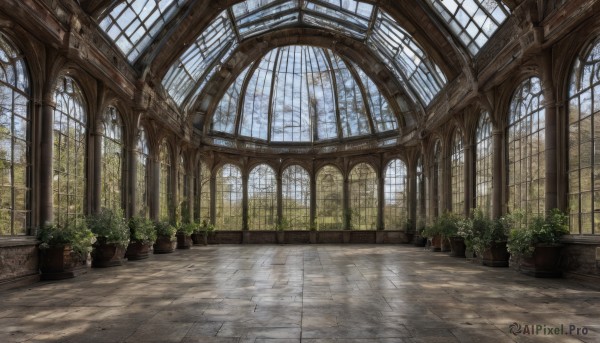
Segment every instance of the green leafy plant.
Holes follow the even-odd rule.
[[[436,220],[435,225],[438,226],[438,230],[442,236],[447,238],[454,237],[458,236],[459,225],[463,218],[459,215],[452,212],[446,211],[440,216]]]
[[[200,227],[200,231],[206,236],[208,236],[214,234],[215,228],[215,226],[211,223],[206,220],[203,220],[201,225]]]
[[[167,221],[160,221],[155,223],[154,224],[154,228],[158,236],[163,236],[173,238],[175,237],[177,229]]]
[[[503,216],[494,220],[490,219],[484,212],[479,209],[473,209],[470,217],[459,222],[459,226],[458,235],[464,238],[466,246],[480,255],[494,243],[507,242],[508,234],[514,223],[514,216],[510,215]]]
[[[67,221],[63,226],[47,224],[38,229],[37,238],[40,242],[40,249],[45,249],[70,245],[73,251],[83,257],[85,257],[92,250],[92,246],[96,239],[92,231],[88,228],[85,220],[81,219],[75,219]]]
[[[420,233],[422,237],[433,238],[433,237],[441,234],[440,227],[434,224],[432,225],[427,225],[423,227],[421,233]]]
[[[130,231],[130,240],[143,243],[152,243],[156,241],[157,235],[155,230],[154,225],[151,220],[141,217],[135,216],[130,219],[128,224]]]
[[[534,216],[531,220],[524,228],[516,229],[511,229],[508,241],[508,251],[512,254],[524,256],[531,256],[535,249],[535,245],[552,245],[559,244],[562,236],[569,233],[568,220],[568,216],[558,209],[553,209],[544,216]]]
[[[288,220],[284,217],[282,217],[276,225],[275,228],[278,231],[283,231],[289,229],[291,225],[290,224]]]
[[[197,227],[195,223],[182,223],[184,224],[179,224],[177,228],[177,233],[187,235],[191,235],[195,231]]]
[[[127,222],[123,216],[122,211],[102,208],[99,212],[88,217],[87,222],[90,229],[95,235],[99,243],[116,244],[127,246],[130,240],[130,230]]]

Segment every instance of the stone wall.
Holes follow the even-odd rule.
[[[0,289],[31,283],[39,280],[38,265],[39,261],[37,244],[36,240],[24,238],[25,239],[4,239],[0,240]]]
[[[576,244],[570,243],[565,245],[562,252],[563,258],[563,266],[565,271],[569,274],[576,276],[593,277],[600,278],[600,261],[596,260],[600,257],[596,257],[596,250],[600,248],[600,244]]]

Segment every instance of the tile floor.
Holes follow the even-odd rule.
[[[311,245],[301,246],[222,246],[195,247],[167,255],[153,255],[149,260],[127,262],[125,266],[106,269],[94,269],[78,278],[56,282],[41,282],[29,287],[0,292],[0,342],[208,342],[479,342],[600,342],[600,287],[571,280],[543,280],[524,276],[512,270],[484,267],[465,260],[407,245],[395,246],[368,245],[360,246]],[[563,325],[566,332],[571,324],[588,331],[579,335],[512,335],[509,330],[510,323],[518,323],[524,331],[530,325],[541,325],[547,328]]]

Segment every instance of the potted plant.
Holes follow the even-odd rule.
[[[95,240],[95,236],[88,228],[84,219],[74,219],[66,222],[64,226],[49,224],[44,225],[38,229],[37,238],[40,243],[40,271],[42,280],[56,280],[72,278],[87,271],[87,258],[92,249],[92,245]]]
[[[533,217],[530,223],[523,228],[515,228],[510,231],[510,235],[508,239],[508,250],[517,261],[519,268],[523,273],[537,277],[559,277],[562,275],[559,264],[562,245],[560,242],[561,237],[569,233],[568,220],[567,215],[557,209],[553,209],[544,216],[539,216]]]
[[[409,244],[414,241],[416,233],[415,231],[416,231],[411,220],[410,219],[406,219],[402,226],[403,226],[403,230],[405,234],[406,240],[404,243],[408,243]]]
[[[417,225],[413,242],[414,245],[418,247],[425,247],[427,243],[427,238],[423,233],[425,226],[423,219],[419,219],[417,223]]]
[[[150,249],[152,245],[156,240],[157,235],[152,222],[146,218],[136,216],[129,219],[128,225],[130,232],[130,241],[125,256],[129,260],[140,260],[148,258]]]
[[[432,225],[428,225],[424,227],[421,233],[422,237],[427,237],[431,251],[437,252],[441,251],[441,232],[436,220]]]
[[[166,221],[159,221],[154,224],[154,228],[156,232],[157,236],[156,240],[153,246],[154,252],[156,254],[171,253],[174,251],[175,237],[177,229],[168,222]]]
[[[514,215],[506,215],[494,220],[490,219],[482,210],[474,209],[471,216],[467,219],[461,222],[459,230],[459,235],[463,237],[467,250],[474,252],[479,259],[480,257],[483,265],[494,267],[507,267],[510,255],[507,250],[506,243],[509,232],[515,217]]]
[[[465,248],[466,248],[463,237],[458,235],[459,225],[462,220],[460,216],[452,212],[444,212],[436,221],[436,227],[437,225],[442,238],[442,246],[449,241],[451,256],[460,257],[465,257]],[[444,251],[449,251],[442,247],[441,250]]]
[[[96,237],[96,241],[93,245],[93,249],[91,254],[92,258],[92,267],[105,267],[118,266],[122,265],[125,257],[125,252],[130,240],[130,231],[127,223],[120,210],[114,210],[106,208],[102,208],[99,212],[88,217],[87,224]]]
[[[196,225],[193,223],[186,223],[178,225],[176,236],[177,238],[177,249],[190,249],[193,243],[191,236],[196,229]]]
[[[201,227],[201,229],[202,241],[204,245],[208,245],[209,241],[209,239],[213,240],[215,233],[215,227],[211,222],[210,224],[207,220],[203,220]]]

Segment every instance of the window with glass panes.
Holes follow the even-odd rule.
[[[122,179],[123,155],[123,126],[120,114],[115,107],[109,106],[105,111],[102,118],[102,134],[101,157],[101,176],[102,180],[101,187],[101,206],[116,211],[122,211],[123,207],[122,198],[122,190],[123,186]]]
[[[393,230],[405,229],[408,219],[408,181],[406,164],[401,159],[394,159],[388,163],[385,174],[384,202],[384,220],[385,228]]]
[[[283,216],[290,225],[290,229],[299,230],[305,230],[309,229],[310,223],[310,202],[311,198],[310,187],[310,176],[305,169],[297,165],[293,165],[285,169],[282,175],[282,196]]]
[[[428,216],[430,220],[434,220],[436,218],[440,215],[444,208],[443,203],[443,190],[442,167],[442,150],[441,141],[437,140],[434,145],[433,152],[433,159],[430,170],[431,186],[430,195],[433,202],[430,206],[432,207]]]
[[[56,104],[53,117],[54,121],[53,128],[54,132],[53,157],[53,202],[55,223],[61,225],[70,220],[82,218],[85,214],[84,207],[86,183],[87,139],[87,121],[86,104],[81,89],[71,77],[61,76],[57,81],[54,92],[54,99]]]
[[[507,146],[508,154],[508,208],[511,213],[516,211],[523,212],[525,222],[529,217],[544,213],[545,199],[545,111],[543,105],[544,100],[541,81],[535,76],[521,83],[514,94],[510,106]]]
[[[475,151],[476,157],[475,166],[476,170],[475,175],[475,202],[476,208],[480,210],[487,216],[491,216],[492,206],[491,201],[492,197],[493,175],[492,162],[493,164],[493,148],[492,125],[488,112],[484,112],[480,116],[476,132],[476,142]]]
[[[149,217],[148,200],[148,177],[149,155],[149,150],[147,137],[144,128],[140,126],[136,144],[136,198],[137,214],[142,217]]]
[[[200,173],[198,181],[199,183],[199,205],[200,221],[204,221],[211,222],[210,214],[211,198],[210,188],[211,174],[210,170],[205,162],[200,162],[200,166],[199,171]]]
[[[569,183],[569,205],[570,227],[572,234],[600,234],[600,78],[600,40],[598,40],[577,59],[573,68],[569,88],[569,146],[568,161]]]
[[[417,161],[416,168],[416,228],[418,229],[424,227],[426,222],[427,208],[426,201],[427,203],[428,198],[426,195],[426,179],[424,174],[423,157],[419,157]]]
[[[324,166],[317,174],[317,202],[316,219],[318,230],[339,230],[343,229],[343,187],[344,179],[342,174],[339,169],[333,166]]]
[[[30,184],[30,172],[31,168],[30,155],[31,142],[30,125],[30,82],[27,67],[21,53],[16,49],[7,37],[0,32],[0,75],[0,236],[15,235],[25,235],[30,222],[31,209],[30,204],[31,191]]]
[[[357,230],[373,230],[377,228],[378,196],[378,182],[376,174],[372,167],[364,162],[355,166],[352,170],[349,177],[350,205],[351,228]]]
[[[250,172],[248,182],[248,222],[251,230],[263,230],[274,229],[277,222],[277,181],[276,176],[272,168],[267,165],[263,164],[256,167]]]
[[[163,141],[159,149],[159,162],[160,166],[159,183],[159,220],[166,221],[172,220],[171,216],[172,196],[172,192],[170,182],[172,166],[172,160],[168,142]]]
[[[242,230],[242,208],[243,192],[242,175],[240,170],[237,166],[230,164],[226,164],[218,170],[216,174],[216,221],[215,225],[216,229],[229,230]]]
[[[456,130],[453,136],[451,160],[451,184],[452,206],[452,211],[457,214],[464,214],[465,195],[464,191],[465,187],[464,172],[464,146],[462,133],[460,130]]]
[[[178,205],[180,213],[180,219],[184,222],[191,220],[190,216],[190,210],[188,207],[187,198],[187,175],[185,161],[184,157],[180,156],[179,160],[178,173],[177,183],[178,191]]]

